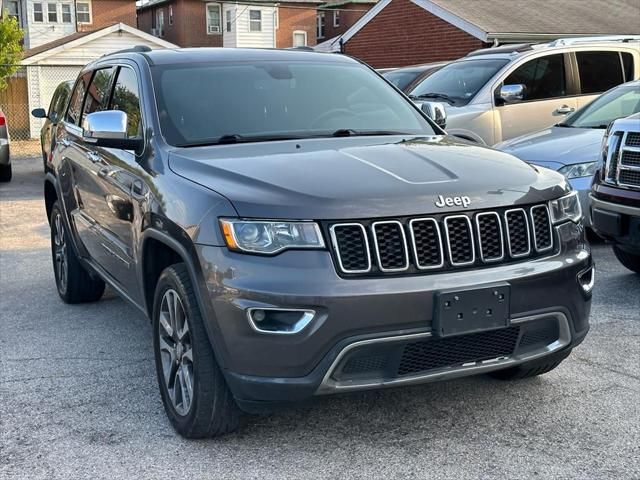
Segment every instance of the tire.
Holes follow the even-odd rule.
[[[6,165],[0,165],[0,182],[9,182],[12,178],[12,166],[13,165],[10,164]]]
[[[632,254],[620,249],[617,245],[613,245],[613,250],[616,257],[620,262],[623,266],[632,271],[640,274],[640,255]]]
[[[65,303],[74,304],[98,301],[102,296],[105,289],[105,283],[100,279],[91,275],[81,264],[72,245],[68,242],[69,234],[64,223],[61,209],[58,200],[52,205],[51,216],[51,246],[54,275],[59,296]]]
[[[545,357],[541,359],[530,361],[517,366],[501,370],[490,372],[488,376],[501,380],[518,380],[545,374],[551,371],[561,364],[571,353],[571,349],[567,349],[562,351]]]
[[[181,262],[164,269],[158,281],[154,297],[153,324],[154,352],[158,382],[165,411],[174,429],[185,438],[201,438],[214,437],[235,431],[240,425],[241,413],[217,363],[204,324],[186,266]]]

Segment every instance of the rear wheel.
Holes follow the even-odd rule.
[[[613,245],[613,250],[615,255],[620,262],[624,266],[628,269],[636,273],[640,273],[640,255],[632,254],[620,249],[617,245]]]
[[[11,164],[7,164],[9,165],[0,165],[0,182],[9,182],[12,178],[12,168]]]
[[[188,438],[200,438],[217,436],[237,430],[240,422],[240,411],[217,364],[202,318],[186,266],[180,263],[167,268],[163,271],[157,284],[154,301],[153,327],[154,349],[158,381],[165,410],[170,421],[177,432]]]
[[[54,273],[57,288],[59,295],[64,302],[71,304],[98,301],[101,297],[105,289],[105,284],[101,279],[91,276],[81,264],[72,246],[69,242],[69,236],[64,223],[59,204],[56,200],[52,207],[51,216],[51,244]]]
[[[550,372],[562,363],[571,353],[571,348],[557,353],[546,356],[541,359],[526,362],[517,366],[488,373],[490,376],[502,380],[517,380],[537,376]]]

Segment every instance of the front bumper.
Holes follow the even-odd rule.
[[[624,246],[627,251],[640,253],[640,207],[619,203],[605,201],[590,194],[591,211],[591,215],[593,222],[593,227],[596,232],[602,236]]]
[[[267,409],[270,404],[303,400],[312,396],[350,389],[359,389],[456,377],[507,367],[526,360],[577,345],[587,333],[591,298],[578,284],[577,276],[593,266],[582,226],[568,223],[558,227],[561,249],[558,254],[529,261],[473,270],[382,278],[343,279],[337,275],[330,256],[327,251],[291,251],[272,257],[235,254],[222,247],[197,246],[210,302],[210,312],[206,315],[214,348],[232,391],[242,407],[252,411]],[[519,323],[533,325],[539,321],[556,321],[558,335],[538,351],[521,352],[514,350],[491,363],[468,365],[453,369],[420,371],[398,382],[387,374],[354,378],[340,377],[336,373],[354,352],[360,353],[359,342],[380,343],[400,347],[418,335],[420,339],[430,342],[435,293],[442,290],[486,286],[497,282],[508,282],[511,288],[511,328]],[[246,312],[250,307],[313,309],[317,317],[300,333],[293,335],[274,335],[257,332],[248,322]]]

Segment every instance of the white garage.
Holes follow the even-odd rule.
[[[92,32],[79,32],[41,46],[25,51],[23,60],[20,64],[26,67],[29,110],[39,107],[48,108],[52,96],[55,89],[61,82],[74,79],[84,65],[104,55],[136,45],[146,45],[153,49],[166,48],[177,48],[177,46],[122,23],[118,23]],[[29,129],[31,138],[38,138],[42,124],[42,120],[31,117],[29,121]]]

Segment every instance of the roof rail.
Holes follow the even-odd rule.
[[[145,45],[136,45],[136,46],[129,48],[116,51],[109,53],[103,55],[103,57],[117,54],[126,53],[142,53],[151,52],[152,50],[149,46]]]
[[[608,36],[573,37],[556,39],[548,44],[550,47],[571,45],[583,43],[604,42],[625,42],[640,41],[640,35],[610,35]]]
[[[474,56],[491,54],[498,53],[513,53],[513,54],[522,52],[532,50],[533,48],[532,44],[524,43],[526,44],[508,44],[492,47],[475,50],[467,54],[466,56]]]

